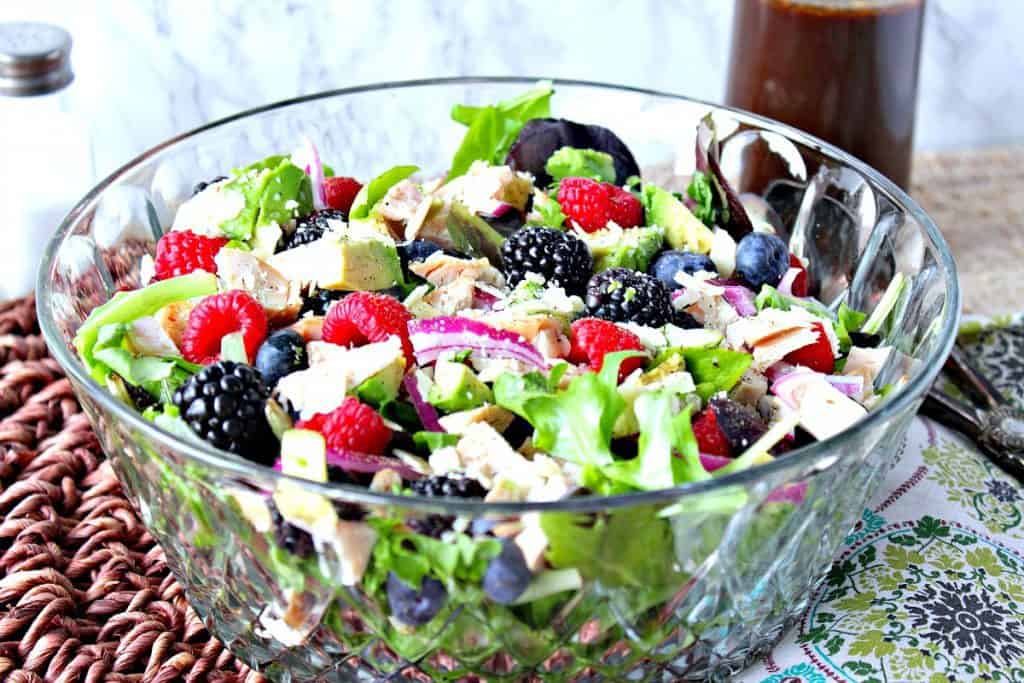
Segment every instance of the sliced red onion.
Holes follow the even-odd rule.
[[[732,462],[731,458],[723,456],[701,452],[699,455],[701,463],[706,471],[712,472],[725,466]]]
[[[313,208],[317,210],[326,208],[326,198],[324,186],[325,177],[322,163],[317,148],[308,137],[302,136],[302,146],[293,156],[293,162],[302,167],[305,173],[310,177],[312,189]]]
[[[475,309],[482,309],[489,310],[499,301],[499,297],[492,293],[477,287],[474,290],[472,306]]]
[[[396,457],[371,454],[354,451],[327,448],[326,456],[327,464],[339,467],[347,471],[366,473],[375,473],[384,469],[391,469],[395,471],[404,479],[418,479],[424,475]]]
[[[418,416],[425,430],[429,431],[442,432],[446,431],[440,423],[438,414],[434,406],[425,401],[419,389],[419,385],[414,372],[406,375],[403,381],[403,385]]]
[[[510,211],[515,209],[514,206],[506,202],[498,201],[493,209],[490,213],[490,217],[495,218],[501,218]]]
[[[826,381],[846,396],[853,398],[861,395],[864,387],[864,378],[859,375],[825,375]]]
[[[801,272],[801,270],[796,268],[789,268],[782,278],[777,288],[780,293],[791,296],[794,296],[792,290],[792,286],[796,278]]]
[[[772,394],[779,398],[786,406],[794,410],[798,408],[798,404],[793,395],[793,392],[801,380],[806,380],[809,375],[822,375],[806,368],[798,367],[791,371],[775,379],[771,386],[771,390]]]
[[[808,482],[799,482],[797,483],[784,485],[774,490],[765,498],[765,502],[786,502],[796,504],[802,503],[805,499],[808,486]]]
[[[729,304],[733,306],[739,315],[744,317],[756,315],[757,311],[754,293],[746,287],[739,285],[725,285],[723,297]]]
[[[797,366],[781,361],[780,361],[767,368],[765,371],[765,375],[770,382],[773,382],[787,374],[797,369]]]
[[[432,362],[445,352],[467,350],[486,358],[505,358],[523,362],[544,371],[549,369],[548,363],[538,349],[520,335],[510,331],[496,329],[479,321],[457,316],[446,316],[420,320],[414,320],[409,323],[410,338],[418,363],[423,364]]]

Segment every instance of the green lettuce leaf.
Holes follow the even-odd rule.
[[[576,568],[585,579],[600,581],[605,587],[622,587],[651,590],[657,592],[679,588],[681,575],[675,570],[674,553],[675,541],[668,521],[659,517],[657,508],[651,506],[634,506],[596,515],[561,512],[546,512],[541,514],[540,524],[550,542],[546,558],[556,568]]]
[[[644,355],[633,350],[608,354],[599,373],[588,372],[575,377],[566,389],[553,394],[544,394],[528,397],[522,403],[521,409],[525,417],[535,428],[534,441],[536,447],[556,457],[582,465],[605,466],[615,461],[610,447],[614,423],[627,404],[617,391],[618,369],[624,359]]]
[[[215,275],[200,270],[189,274],[157,282],[142,289],[116,293],[109,301],[94,309],[79,328],[73,342],[80,357],[98,382],[103,383],[111,368],[104,363],[96,360],[94,355],[102,328],[120,323],[129,323],[140,318],[151,315],[167,304],[217,293],[217,279]],[[113,348],[120,344],[124,328],[111,328],[104,332],[107,336],[101,348]]]
[[[703,172],[695,171],[685,192],[696,204],[690,211],[707,226],[714,227],[717,216],[714,207],[714,193],[709,176]]]
[[[459,435],[442,432],[418,431],[413,434],[413,440],[416,446],[430,453],[447,446],[454,446],[460,439]]]
[[[553,90],[551,81],[542,81],[533,89],[517,97],[488,106],[478,107],[455,105],[451,113],[453,120],[469,127],[451,163],[448,181],[464,174],[474,161],[482,160],[495,165],[502,163],[524,124],[531,119],[550,116],[550,100]]]
[[[390,168],[374,178],[363,187],[354,200],[349,215],[350,220],[355,219],[363,219],[368,217],[372,208],[383,198],[389,189],[401,181],[406,179],[419,170],[418,166],[410,165],[404,165]]]
[[[450,594],[459,589],[460,584],[478,585],[482,579],[490,559],[501,552],[501,542],[495,538],[473,538],[464,534],[456,534],[451,541],[443,541],[411,532],[398,520],[390,518],[372,518],[366,522],[380,534],[371,555],[371,564],[363,581],[364,587],[371,593],[381,588],[386,583],[388,572],[393,572],[404,582],[412,586],[419,586],[424,576],[430,575],[446,584]]]
[[[697,443],[690,426],[690,407],[676,413],[677,397],[674,391],[642,392],[635,400],[635,409],[640,431],[637,457],[627,460],[618,461],[603,469],[603,474],[610,479],[640,490],[654,490],[668,488],[683,483],[711,478],[700,463]]]
[[[225,189],[235,190],[244,197],[244,207],[238,215],[221,223],[219,227],[224,235],[234,240],[249,242],[257,228],[275,223],[281,225],[298,216],[309,213],[312,209],[312,196],[311,181],[304,171],[293,164],[289,156],[275,155],[248,166],[232,170],[232,177],[225,185]]]
[[[697,386],[697,392],[703,400],[707,400],[716,393],[731,390],[751,365],[753,358],[747,353],[720,348],[687,348],[680,351]]]
[[[541,216],[541,225],[555,229],[563,229],[567,217],[562,210],[560,203],[553,197],[549,195],[541,193],[536,193],[534,199],[533,210]]]
[[[515,373],[503,373],[493,382],[493,391],[496,404],[505,408],[527,420],[524,404],[529,398],[551,395],[557,391],[560,379],[568,368],[568,364],[560,363],[553,368],[547,377],[538,372],[532,372],[520,375]]]
[[[581,149],[565,146],[552,153],[545,165],[545,169],[556,183],[567,177],[582,177],[604,182],[614,183],[616,176],[613,157],[609,154],[591,149]]]

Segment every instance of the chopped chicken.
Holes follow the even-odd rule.
[[[183,203],[176,212],[172,230],[188,230],[194,233],[210,237],[223,237],[220,227],[222,223],[238,216],[245,207],[245,197],[240,191],[226,186],[229,181],[222,181],[208,186],[202,191]]]
[[[401,475],[396,471],[389,468],[385,468],[375,473],[368,487],[370,491],[381,493],[389,493],[401,488],[403,481]]]
[[[187,300],[169,303],[156,312],[155,318],[176,347],[180,348],[183,334],[187,325],[188,318],[194,306],[192,302]]]
[[[501,288],[505,287],[505,279],[502,273],[498,270],[485,258],[472,259],[455,257],[439,251],[432,254],[424,261],[410,264],[409,270],[436,287],[442,286],[453,282],[461,278],[466,278],[473,282],[480,282]]]
[[[373,528],[362,522],[338,520],[334,537],[328,540],[335,546],[341,566],[341,583],[345,586],[352,586],[358,584],[366,571],[373,548],[377,538],[377,533]]]
[[[404,235],[406,240],[421,239],[433,242],[446,249],[455,250],[456,246],[448,231],[448,221],[452,204],[435,197],[429,197],[423,200],[410,220],[406,223]]]
[[[513,540],[522,552],[528,568],[534,573],[539,572],[545,565],[544,555],[548,547],[548,539],[540,524],[539,513],[527,513],[522,516],[524,528]]]
[[[529,197],[533,189],[533,179],[529,174],[513,171],[508,165],[492,166],[484,161],[475,161],[464,175],[454,179],[439,188],[436,195],[450,201],[460,201],[476,214],[493,215],[502,204],[508,204],[520,212],[524,211]]]
[[[806,372],[788,380],[786,395],[779,397],[797,412],[800,426],[817,439],[824,440],[845,430],[866,415],[865,408],[833,386],[820,373]]]
[[[753,369],[748,369],[740,379],[737,385],[732,391],[732,395],[735,400],[748,405],[755,405],[767,394],[769,386],[767,380],[764,375]]]
[[[425,198],[419,186],[411,180],[406,179],[392,186],[376,206],[375,210],[387,223],[393,237],[400,240],[405,233],[406,224],[411,221],[425,199],[429,202],[429,198]]]
[[[277,385],[277,392],[281,397],[290,401],[294,409],[299,411],[302,418],[307,419],[318,413],[328,413],[342,403],[347,393],[367,379],[394,364],[405,362],[400,340],[395,336],[384,341],[350,349],[324,342],[311,342],[306,346],[311,368],[292,373],[282,378]]]
[[[252,253],[232,248],[221,248],[215,257],[218,277],[222,280],[226,289],[239,289],[248,292],[261,304],[267,314],[268,320],[273,327],[291,323],[296,319],[302,304],[302,299],[299,285],[290,281],[278,271],[267,263],[257,258]]]
[[[892,347],[864,348],[855,346],[850,348],[844,368],[843,373],[849,375],[854,375],[862,377],[864,381],[863,397],[869,396],[873,391],[874,382],[892,352]]]
[[[300,319],[291,325],[291,329],[300,334],[306,342],[322,340],[322,333],[324,317],[320,316],[308,316]]]
[[[571,347],[571,343],[565,333],[565,324],[561,318],[551,315],[541,314],[527,315],[517,314],[513,311],[507,312],[489,313],[486,320],[489,325],[493,327],[517,333],[540,350],[545,357],[550,359],[567,357]]]
[[[452,413],[439,419],[441,425],[447,432],[455,434],[465,434],[473,425],[484,424],[500,432],[504,431],[514,419],[514,414],[502,407],[492,404],[487,404],[470,410]]]
[[[181,355],[179,348],[164,328],[156,318],[151,316],[147,316],[135,320],[129,325],[126,336],[129,345],[134,353],[141,355],[164,357],[170,356],[175,357]]]
[[[437,287],[423,297],[422,301],[433,308],[437,315],[453,315],[459,312],[472,308],[474,303],[476,288],[474,281],[466,277],[460,277],[452,281]]]

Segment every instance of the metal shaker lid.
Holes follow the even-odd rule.
[[[70,61],[71,37],[67,31],[54,25],[31,22],[0,22],[0,95],[15,96],[42,95],[58,91],[68,85],[73,79]]]

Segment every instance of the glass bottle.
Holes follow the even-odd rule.
[[[726,103],[784,122],[831,142],[863,160],[905,188],[909,185],[921,42],[925,0],[736,0]]]
[[[61,28],[47,24],[28,22],[0,22],[0,177],[0,236],[3,246],[1,258],[3,276],[0,280],[0,300],[26,295],[33,289],[39,260],[49,238],[71,207],[88,189],[95,179],[89,127],[83,115],[76,114],[71,98],[73,75],[70,64],[71,36]]]

